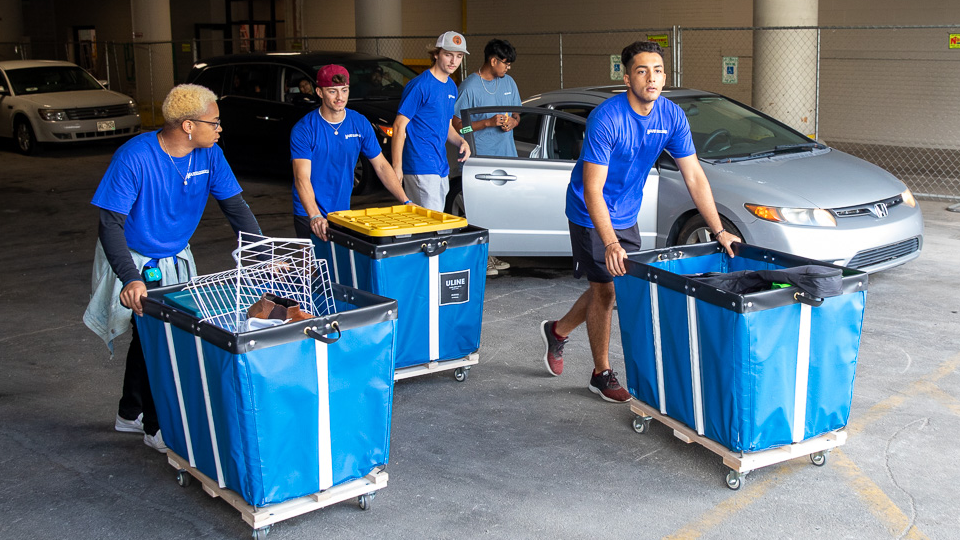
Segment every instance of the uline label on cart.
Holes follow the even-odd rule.
[[[460,304],[469,302],[469,294],[470,270],[463,270],[454,272],[440,273],[440,305]]]

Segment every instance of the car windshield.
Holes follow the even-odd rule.
[[[350,74],[350,99],[400,99],[404,86],[418,74],[401,63],[391,60],[390,59],[344,62],[343,64]],[[319,70],[320,66],[315,66],[314,70]]]
[[[47,66],[43,67],[24,68],[8,70],[6,72],[15,93],[19,95],[26,94],[34,94],[86,90],[98,90],[102,89],[101,85],[82,68],[75,66]]]
[[[684,111],[690,125],[692,136],[699,158],[720,161],[732,161],[770,156],[781,153],[804,151],[820,147],[816,142],[795,132],[783,124],[720,96],[671,98]]]

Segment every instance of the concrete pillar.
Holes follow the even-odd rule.
[[[402,36],[402,0],[354,0],[355,6],[355,27],[357,39],[357,51],[394,58],[399,61],[403,60],[402,42],[399,38],[393,39],[363,39],[370,36]]]
[[[0,60],[13,60],[22,58],[21,53],[16,46],[10,43],[20,43],[23,39],[23,23],[22,0],[0,0],[0,44]]]
[[[807,135],[816,135],[817,57],[817,30],[754,30],[753,106],[758,109],[780,120]],[[754,27],[790,27],[818,25],[818,0],[754,0]]]
[[[141,108],[141,116],[144,126],[159,126],[163,123],[161,104],[166,95],[174,85],[174,64],[169,0],[131,0],[131,13],[135,56],[136,82],[135,96]]]

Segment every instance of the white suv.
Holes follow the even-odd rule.
[[[39,143],[61,143],[130,136],[140,132],[141,121],[136,102],[128,96],[108,90],[87,72],[75,64],[62,61],[32,60],[0,61],[0,137],[14,137],[18,151],[29,155],[37,151]]]

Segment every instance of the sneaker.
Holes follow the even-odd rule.
[[[620,385],[616,377],[616,373],[608,369],[599,374],[593,374],[588,387],[589,390],[597,394],[603,399],[610,402],[627,402],[632,398],[629,392]]]
[[[498,271],[492,262],[488,259],[487,272],[486,276],[494,276],[498,275]]]
[[[115,424],[115,430],[119,432],[140,433],[144,433],[142,421],[143,414],[141,413],[135,420],[128,420],[123,418],[117,413]]]
[[[508,269],[512,265],[494,256],[488,256],[488,268],[491,266],[499,271]]]
[[[544,363],[549,373],[555,376],[560,376],[563,370],[563,350],[565,345],[569,340],[568,338],[558,339],[553,331],[556,321],[542,321],[540,328],[541,336],[545,346],[545,352],[543,357]]]
[[[148,446],[162,453],[167,453],[168,449],[162,438],[161,432],[159,431],[154,435],[144,435],[144,443]]]

